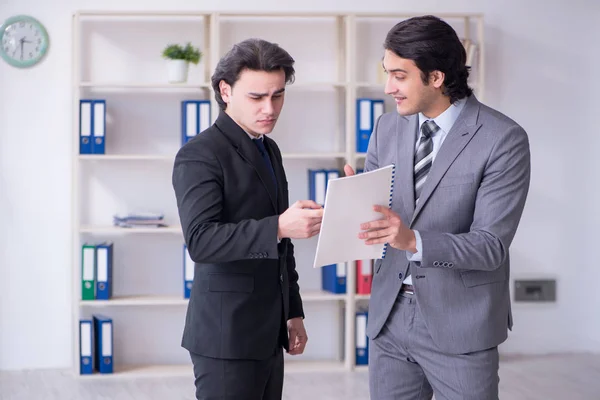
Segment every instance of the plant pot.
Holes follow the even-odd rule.
[[[188,67],[189,65],[187,61],[183,60],[168,60],[167,64],[168,72],[168,78],[170,83],[181,83],[187,81],[188,73]]]

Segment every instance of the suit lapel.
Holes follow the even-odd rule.
[[[451,129],[438,152],[425,182],[420,196],[420,200],[412,216],[410,227],[412,225],[442,178],[457,157],[481,126],[477,121],[479,110],[479,104],[473,94],[467,101],[463,110]]]
[[[402,196],[402,201],[404,205],[405,215],[404,221],[409,221],[414,212],[415,203],[414,198],[413,166],[416,141],[416,134],[418,126],[418,115],[407,117],[399,116],[397,120],[396,130],[397,134],[393,136],[398,140],[396,146],[398,164],[396,168],[396,180]],[[407,124],[407,128],[403,130],[400,124]]]
[[[277,207],[276,200],[277,196],[276,189],[269,170],[256,146],[248,136],[244,130],[223,111],[219,115],[215,124],[219,129],[230,141],[235,147],[239,155],[255,170],[268,193],[275,212],[277,212]]]

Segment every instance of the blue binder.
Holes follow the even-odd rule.
[[[340,171],[336,169],[328,169],[330,170],[326,170],[327,175],[327,179],[326,188],[328,185],[328,183],[330,179],[335,179],[339,178],[340,174]]]
[[[79,120],[80,154],[105,154],[106,112],[106,101],[97,99],[80,99]]]
[[[334,264],[325,266],[321,268],[322,272],[322,289],[325,291],[337,294],[341,294],[346,293],[347,268],[345,263]]]
[[[184,291],[184,298],[189,300],[193,284],[195,263],[191,258],[187,249],[186,245],[184,243],[183,248],[183,269]]]
[[[356,365],[368,365],[368,356],[369,352],[368,339],[366,332],[368,317],[368,310],[359,310],[356,314],[356,326],[355,330],[356,336]]]
[[[181,119],[182,145],[183,145],[200,133],[209,128],[211,123],[211,119],[210,100],[185,100],[181,102]]]
[[[96,300],[109,300],[112,296],[112,277],[113,255],[113,242],[106,242],[96,246]]]
[[[356,106],[356,151],[360,153],[366,152],[368,148],[368,144],[377,119],[384,113],[384,100],[380,99],[358,98]]]
[[[93,100],[80,100],[79,115],[80,115],[79,122],[80,154],[92,154],[92,131],[93,127],[92,120],[92,108]]]
[[[340,174],[340,171],[335,169],[308,169],[309,193],[309,199],[314,201],[324,207],[326,196],[326,192],[328,184],[329,179],[339,178]]]
[[[327,170],[323,169],[308,169],[309,199],[314,201],[319,205],[323,206],[325,202],[325,197],[327,182]]]
[[[112,319],[102,315],[93,315],[95,338],[95,356],[94,354],[95,362],[95,369],[99,372],[103,374],[113,373],[113,326]]]
[[[80,362],[80,374],[92,374],[94,366],[93,363],[93,337],[92,320],[83,319],[79,321],[79,340]]]
[[[92,104],[93,108],[92,117],[92,134],[93,138],[92,145],[92,150],[93,154],[105,154],[105,150],[106,112],[106,104],[105,100],[93,100]]]

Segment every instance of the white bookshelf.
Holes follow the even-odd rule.
[[[340,13],[234,13],[111,11],[77,11],[73,16],[73,183],[73,267],[73,372],[83,379],[131,379],[143,377],[193,376],[189,357],[179,346],[188,300],[183,298],[181,246],[183,239],[170,180],[175,153],[180,145],[179,106],[181,100],[191,98],[210,99],[212,120],[216,119],[219,110],[208,82],[219,58],[235,42],[248,37],[257,36],[278,43],[296,59],[296,82],[286,88],[286,103],[278,125],[272,135],[280,146],[290,186],[290,203],[308,197],[306,170],[310,168],[342,168],[345,163],[362,168],[366,154],[355,152],[355,101],[362,96],[386,98],[377,69],[383,53],[381,45],[388,30],[396,23],[415,14]],[[312,268],[316,240],[294,241],[309,340],[307,354],[314,348],[321,351],[338,346],[339,350],[320,360],[316,354],[285,358],[286,372],[344,371],[366,369],[355,365],[355,312],[359,306],[368,304],[369,295],[355,295],[356,280],[354,264],[347,268],[347,294],[336,294],[320,291],[320,271]],[[141,326],[140,338],[125,327],[115,326],[114,374],[79,375],[79,319],[95,313],[115,316],[114,325]],[[85,241],[115,241],[113,268],[120,268],[110,301],[81,301],[81,246]],[[79,100],[87,97],[107,99],[107,142],[106,155],[79,155]],[[167,84],[165,67],[159,53],[167,43],[190,41],[201,49],[203,56],[199,66],[191,68],[188,83]],[[483,99],[484,77],[483,15],[479,14],[437,14],[453,25],[461,37],[472,40],[477,46],[472,85],[479,99]],[[110,225],[117,207],[131,206],[130,212],[144,206],[144,199],[154,208],[165,207],[166,228],[120,228]],[[170,325],[160,319],[170,320],[173,330],[156,335],[171,347],[146,345],[136,348],[136,341],[154,343],[154,337],[147,336],[155,319],[159,325]],[[314,121],[305,117],[307,109],[315,113]],[[387,99],[386,111],[394,110],[393,101]],[[119,39],[124,36],[133,37],[124,42]],[[135,286],[137,280],[148,287]],[[113,57],[106,63],[107,54]]]
[[[79,304],[82,307],[100,307],[143,306],[161,306],[184,305],[188,305],[188,300],[177,296],[157,296],[147,295],[145,296],[116,296],[108,300],[96,300],[80,301]],[[304,302],[346,301],[346,296],[343,294],[336,294],[323,291],[309,291],[300,293]]]

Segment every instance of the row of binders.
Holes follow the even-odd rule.
[[[81,99],[79,113],[80,154],[106,154],[106,124],[107,104],[105,99]],[[194,137],[210,127],[212,122],[210,100],[183,100],[181,104],[181,145],[185,144]],[[366,152],[371,134],[378,119],[385,111],[384,99],[358,98],[356,106],[357,110],[356,117],[356,151],[360,153]]]
[[[81,99],[79,107],[79,137],[80,141],[79,154],[106,154],[106,126],[107,104],[106,99]],[[181,102],[181,145],[186,143],[195,136],[208,128],[211,124],[211,112],[209,100],[185,100]]]
[[[356,106],[356,152],[361,153],[367,152],[369,142],[371,134],[379,117],[385,112],[385,104],[383,99],[363,98],[358,98]]]
[[[96,373],[105,374],[112,374],[114,370],[113,364],[114,344],[113,323],[112,319],[103,315],[93,314],[91,319],[81,319],[79,322],[79,343],[80,375],[88,375]],[[369,345],[366,331],[367,327],[368,311],[365,307],[357,310],[355,318],[355,361],[356,365],[368,365]]]
[[[102,315],[94,314],[91,319],[81,319],[79,322],[79,330],[80,374],[84,375],[91,374],[95,371],[102,374],[109,374],[113,373],[113,324],[112,319]]]
[[[97,244],[85,243],[82,246],[81,268],[82,272],[82,291],[81,296],[82,300],[110,300],[113,296],[113,263],[114,245],[111,241]],[[322,290],[338,294],[347,293],[347,267],[345,262],[322,267]],[[356,269],[356,294],[370,294],[371,290],[373,270],[373,260],[359,260],[349,265],[354,264]],[[183,244],[183,295],[185,299],[189,299],[194,277],[194,263],[190,256],[185,244]]]
[[[81,296],[82,300],[109,300],[112,296],[112,280],[113,250],[114,246],[112,242],[104,242],[99,244],[85,243],[82,246],[81,268],[82,290]]]
[[[322,276],[322,290],[325,291],[337,294],[343,294],[347,293],[347,265],[354,265],[356,269],[356,285],[355,292],[356,294],[367,295],[371,293],[373,270],[373,260],[360,260],[350,263],[340,263],[325,266],[321,268]]]
[[[114,244],[111,242],[104,242],[99,244],[85,243],[82,246],[81,270],[82,272],[82,286],[81,299],[85,301],[94,300],[110,300],[113,296],[113,252]],[[185,299],[189,299],[194,277],[194,263],[190,256],[185,243],[183,246],[183,295]]]

